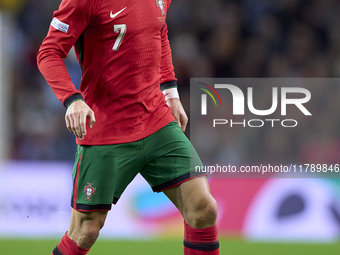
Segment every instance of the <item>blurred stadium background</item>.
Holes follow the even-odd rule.
[[[10,255],[23,254],[48,254],[68,226],[72,163],[75,150],[74,137],[65,129],[64,118],[65,109],[56,98],[37,69],[35,55],[40,44],[47,32],[53,10],[57,9],[61,0],[0,0],[0,119],[2,123],[0,127],[0,254]],[[336,0],[208,0],[173,0],[168,16],[169,35],[180,92],[185,108],[189,113],[189,77],[320,77],[339,78],[340,71],[340,2]],[[218,222],[220,228],[222,248],[220,254],[338,254],[340,249],[340,179],[210,179],[211,189],[219,204],[220,215]],[[138,177],[129,187],[118,204],[110,213],[99,242],[89,254],[122,254],[182,254],[182,219],[163,194],[153,194],[144,180]],[[340,90],[329,91],[319,88],[313,94],[330,101],[314,100],[313,109],[330,113],[324,116],[325,125],[315,124],[304,130],[302,138],[298,139],[287,132],[278,136],[266,131],[257,140],[232,143],[236,134],[226,134],[216,152],[211,151],[212,162],[226,156],[233,163],[242,162],[253,163],[270,158],[276,162],[337,164],[340,158],[340,119],[338,106],[335,102],[340,99]],[[65,63],[76,86],[80,84],[80,70],[72,50]],[[259,145],[258,154],[250,158],[245,157],[247,147]],[[233,146],[223,147],[226,141]]]

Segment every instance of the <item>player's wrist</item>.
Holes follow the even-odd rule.
[[[179,99],[179,94],[177,88],[167,88],[169,89],[165,89],[161,92],[164,94],[165,98],[166,101],[170,99]]]
[[[177,90],[177,81],[175,80],[171,80],[173,81],[168,81],[161,84],[160,87],[161,90],[165,97],[165,99],[166,101],[170,99],[179,99],[179,94]]]
[[[74,94],[67,98],[64,102],[64,106],[67,108],[74,102],[80,100],[85,101],[81,94],[82,93],[77,93],[75,94]]]
[[[76,99],[71,102],[67,107],[67,108],[73,104],[73,103],[81,101],[81,102],[85,102],[85,100],[83,99],[78,98],[80,99]]]

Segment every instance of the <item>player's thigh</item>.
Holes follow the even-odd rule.
[[[93,233],[97,233],[104,225],[108,211],[100,211],[86,212],[76,211],[72,207],[70,224],[68,232],[69,237],[73,240],[75,240],[79,237],[86,234]]]
[[[78,145],[76,159],[73,171],[73,187],[71,204],[72,208],[78,211],[89,212],[97,210],[110,210],[112,203],[116,203],[122,193],[126,187],[138,173],[138,167],[143,159],[139,155],[142,147],[137,143],[129,143],[127,144],[121,144],[97,146],[82,146]]]
[[[202,165],[200,158],[190,142],[179,127],[176,122],[172,122],[146,139],[144,148],[146,155],[146,164],[140,173],[148,181],[154,192],[159,192],[198,176],[203,174],[195,171],[195,165]]]

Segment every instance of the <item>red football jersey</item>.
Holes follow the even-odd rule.
[[[92,145],[99,145],[132,142],[143,138],[155,132],[170,122],[174,120],[170,108],[166,105],[164,97],[160,89],[160,84],[176,80],[173,67],[165,20],[167,11],[171,0],[109,0],[105,1],[91,0],[63,0],[58,10],[54,12],[50,28],[37,54],[38,67],[57,97],[66,106],[74,99],[82,96],[95,114],[96,122],[91,129],[87,128],[87,134],[83,140],[77,140],[77,144]],[[64,65],[62,58],[66,57],[72,46],[75,46],[77,57],[82,70],[82,78],[79,92],[73,85]]]

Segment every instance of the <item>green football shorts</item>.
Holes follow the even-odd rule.
[[[112,205],[116,203],[125,189],[138,173],[142,175],[152,188],[154,192],[160,192],[166,189],[177,185],[188,180],[202,175],[202,173],[195,173],[194,166],[203,166],[197,153],[175,121],[170,123],[155,133],[143,139],[133,142],[120,144],[92,146],[78,145],[75,162],[73,170],[73,189],[71,202],[71,206],[76,210],[81,211],[110,210]]]

